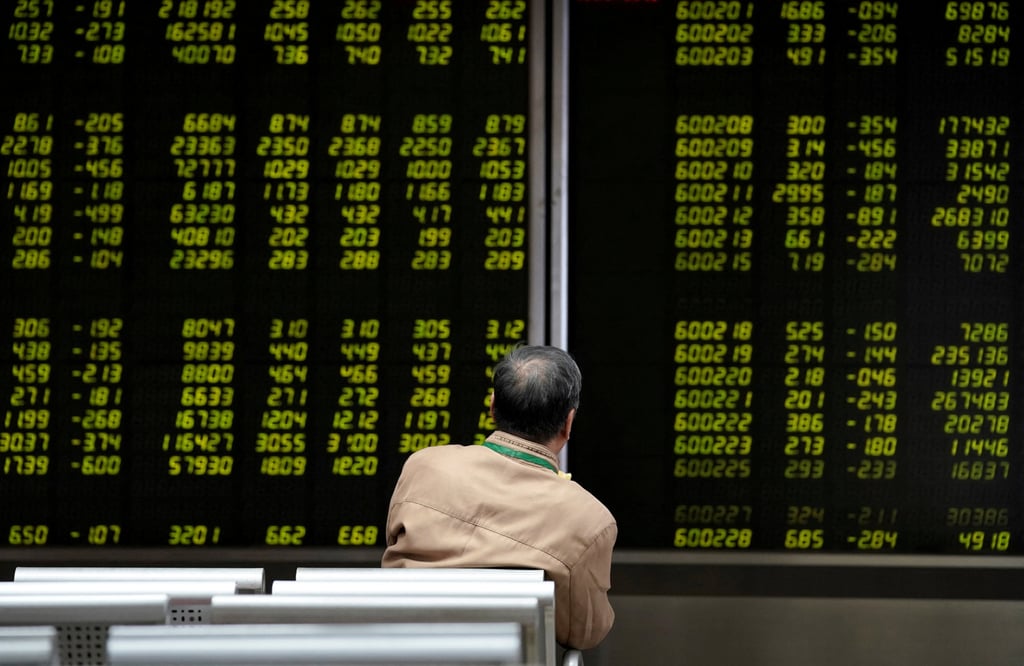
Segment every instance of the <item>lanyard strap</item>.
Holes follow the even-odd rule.
[[[558,468],[547,460],[541,457],[497,444],[489,441],[484,441],[483,446],[505,456],[530,462],[546,468],[558,474]]]

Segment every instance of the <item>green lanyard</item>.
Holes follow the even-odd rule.
[[[497,444],[489,441],[484,441],[483,446],[505,456],[530,462],[546,468],[558,474],[558,468],[547,460],[541,457]]]

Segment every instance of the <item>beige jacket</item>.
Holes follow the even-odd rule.
[[[557,459],[547,448],[508,434],[496,431],[487,440],[503,450],[496,451],[484,446],[444,446],[421,450],[408,457],[393,494],[387,522],[387,547],[382,562],[383,567],[495,567],[543,569],[556,586],[556,638],[561,645],[585,650],[598,644],[611,628],[615,616],[609,602],[611,556],[618,529],[611,513],[580,485],[557,474]]]

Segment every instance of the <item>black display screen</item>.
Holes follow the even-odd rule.
[[[424,446],[477,442],[492,428],[487,409],[491,367],[510,345],[527,338],[528,17],[524,0],[156,0],[14,0],[0,9],[0,284],[0,544],[15,546],[381,546],[388,498],[404,458]]]
[[[607,503],[620,522],[619,546],[687,550],[995,554],[1023,552],[1021,421],[1021,195],[1022,61],[1012,53],[1024,24],[1024,12],[1012,2],[809,0],[758,2],[746,0],[574,1],[570,3],[569,226],[569,344],[584,370],[584,392],[569,454],[574,476]]]

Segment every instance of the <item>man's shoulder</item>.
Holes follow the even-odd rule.
[[[420,463],[442,458],[449,457],[458,456],[472,449],[472,446],[468,446],[456,444],[445,444],[447,445],[428,446],[414,452],[406,459],[410,462],[414,461]]]
[[[465,472],[467,465],[480,470],[491,469],[487,463],[493,454],[482,446],[450,444],[445,446],[428,447],[415,452],[407,458],[403,473],[422,479],[439,475],[455,479]],[[542,493],[545,497],[545,504],[556,508],[561,516],[570,517],[570,521],[581,521],[592,529],[614,524],[615,520],[608,508],[582,485],[551,473],[537,476],[545,479]],[[531,486],[531,493],[542,492],[535,486]]]
[[[423,470],[456,464],[460,461],[468,461],[472,459],[472,452],[478,447],[453,444],[426,447],[412,453],[406,460],[404,467],[405,471]]]
[[[584,487],[575,481],[562,480],[560,500],[553,503],[564,510],[589,516],[589,522],[593,525],[599,525],[604,526],[615,522],[614,517],[608,508],[596,497]]]

